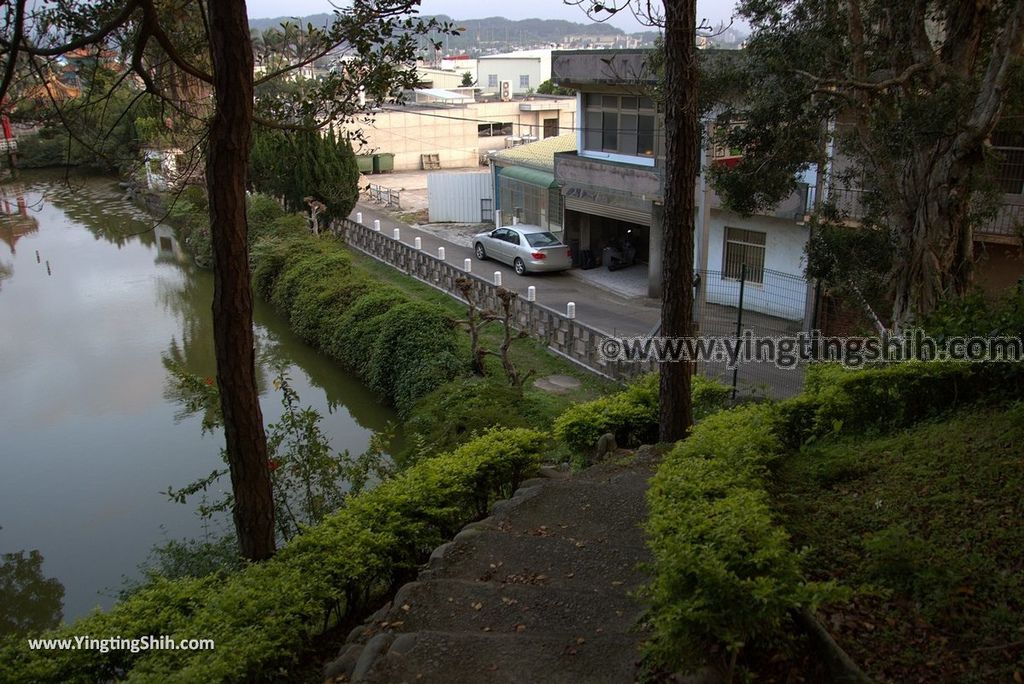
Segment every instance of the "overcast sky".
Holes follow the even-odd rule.
[[[587,22],[587,17],[581,8],[564,4],[561,0],[511,0],[507,2],[470,2],[466,0],[422,0],[421,14],[445,14],[457,19],[475,19],[493,16],[501,16],[511,19],[542,18]],[[323,12],[332,12],[334,7],[330,0],[249,0],[247,4],[250,18],[288,16],[302,16]],[[698,0],[698,21],[703,18],[713,25],[721,21],[729,22],[736,0]],[[629,12],[622,12],[609,22],[629,32],[645,30]]]

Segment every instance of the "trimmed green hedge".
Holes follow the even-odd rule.
[[[436,305],[409,301],[400,291],[380,284],[353,270],[350,258],[339,242],[329,237],[304,236],[261,239],[252,252],[253,285],[255,290],[286,315],[293,330],[316,348],[338,359],[362,378],[367,385],[389,401],[403,417],[408,415],[418,399],[457,376],[466,366],[460,359],[456,327],[446,312]]]
[[[797,445],[809,439],[840,433],[888,432],[910,426],[922,420],[935,417],[980,400],[1006,400],[1024,397],[1024,364],[948,362],[908,362],[871,368],[852,370],[836,364],[818,364],[808,367],[804,394],[781,404],[788,417],[783,427],[787,444]]]
[[[23,637],[0,646],[0,682],[92,682],[110,679],[144,682],[245,682],[281,680],[324,625],[325,616],[350,616],[366,608],[367,600],[406,580],[429,552],[469,521],[484,516],[493,500],[508,496],[537,469],[546,439],[542,433],[523,429],[493,430],[451,452],[420,462],[375,489],[351,498],[345,507],[285,546],[272,560],[252,565],[224,579],[158,580],[106,612],[97,613],[42,636],[51,639],[87,634],[99,639],[115,635],[130,639],[150,635],[166,635],[176,639],[204,638],[216,640],[214,651],[153,651],[133,654],[127,651],[29,651]]]
[[[554,435],[576,453],[592,452],[603,433],[615,433],[617,444],[629,446],[656,441],[658,432],[659,414],[659,379],[657,374],[648,374],[636,380],[624,391],[570,407],[554,422]],[[691,389],[695,418],[699,420],[724,407],[729,399],[731,391],[727,386],[702,376],[693,376]]]
[[[981,400],[1009,401],[1024,395],[1024,364],[979,364],[930,362],[851,370],[831,364],[809,367],[804,393],[777,404],[748,405],[712,415],[695,427],[690,437],[677,445],[660,466],[649,492],[648,543],[654,556],[654,581],[647,587],[653,636],[647,647],[652,666],[673,670],[697,668],[717,657],[727,664],[731,656],[752,643],[768,644],[785,633],[793,609],[808,608],[849,594],[832,583],[807,582],[801,571],[801,553],[792,549],[787,532],[778,524],[766,486],[775,461],[808,441],[833,435],[891,432]]]
[[[811,608],[837,592],[833,585],[805,581],[801,573],[801,555],[791,549],[787,532],[777,524],[764,483],[770,465],[783,451],[775,432],[780,415],[773,405],[749,405],[712,415],[695,427],[690,437],[676,446],[661,464],[648,493],[650,511],[646,528],[654,558],[654,580],[647,588],[653,637],[647,644],[648,654],[658,666],[672,670],[700,667],[716,653],[726,662],[748,643],[773,639],[788,625],[792,609]]]

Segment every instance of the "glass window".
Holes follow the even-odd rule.
[[[603,118],[602,121],[602,145],[601,149],[614,152],[618,152],[618,135],[619,125],[617,112],[602,111]]]
[[[560,244],[559,240],[550,232],[538,233],[526,234],[525,236],[530,246],[536,248],[547,247]]]
[[[530,79],[529,75],[520,75],[519,80],[519,86],[522,88],[530,88]]]
[[[583,99],[585,109],[583,122],[584,130],[584,150],[602,151],[631,156],[654,157],[655,147],[653,100],[645,97],[604,95],[586,92]]]
[[[746,266],[746,282],[763,283],[764,271],[766,236],[765,232],[726,227],[725,232],[725,240],[724,261],[721,278],[739,280],[743,274],[743,267]]]
[[[654,115],[639,115],[637,126],[638,131],[637,140],[637,154],[644,156],[654,156]]]
[[[498,74],[488,74],[488,87],[498,87]]]

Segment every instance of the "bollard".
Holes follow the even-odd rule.
[[[394,228],[393,231],[393,239],[398,240],[400,240],[400,229],[398,228]]]
[[[493,275],[493,284],[496,286],[502,286],[502,275],[500,271],[495,271]]]
[[[501,220],[502,214],[501,210],[494,210],[494,222],[496,228],[501,227]]]
[[[576,315],[576,304],[571,301],[567,303],[566,313],[567,319],[575,319]]]
[[[414,240],[414,245],[415,249],[420,250],[422,249],[422,241],[420,237],[415,237]]]
[[[464,260],[464,269],[467,273],[471,271],[472,261],[469,257]]]
[[[514,226],[518,225],[519,221],[518,217],[514,216],[513,215],[512,221],[512,225]]]
[[[381,230],[381,223],[379,219],[375,219],[373,223],[373,227],[374,231],[380,232]]]
[[[444,261],[446,257],[445,248],[443,247],[439,247],[438,250],[438,259],[442,261]]]
[[[527,290],[527,301],[532,302],[536,301],[536,286],[529,286]]]
[[[356,215],[356,223],[361,224],[363,223],[363,216],[362,212],[357,212]]]

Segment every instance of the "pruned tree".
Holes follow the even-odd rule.
[[[743,149],[743,159],[736,167],[716,169],[713,181],[726,204],[744,214],[775,203],[795,189],[795,175],[803,166],[820,161],[829,137],[838,151],[830,182],[854,191],[864,228],[876,237],[864,259],[876,261],[878,252],[889,254],[890,269],[878,276],[887,285],[892,321],[896,327],[915,322],[945,297],[963,295],[972,282],[974,230],[985,217],[986,166],[993,161],[989,139],[1008,103],[1020,104],[1024,87],[1024,2],[1017,0],[982,2],[939,0],[897,3],[874,0],[742,0],[737,9],[754,29],[744,58],[715,75],[719,81],[731,81],[738,96],[724,102],[725,116],[744,125],[723,129],[723,143]],[[828,275],[862,259],[854,252],[841,255],[817,245],[810,265],[813,275]],[[832,211],[837,224],[845,217]]]
[[[234,498],[233,517],[242,555],[251,560],[267,559],[275,550],[273,507],[265,434],[256,381],[245,195],[253,124],[310,131],[363,116],[358,92],[382,101],[398,99],[402,89],[415,85],[415,71],[406,67],[414,59],[418,35],[449,30],[435,20],[418,20],[408,15],[418,7],[418,0],[356,0],[344,10],[336,10],[332,24],[323,28],[308,27],[301,37],[288,44],[290,59],[254,79],[254,60],[245,0],[94,0],[56,0],[46,3],[13,0],[6,3],[0,24],[0,100],[9,92],[17,74],[27,73],[45,79],[47,62],[78,48],[115,49],[122,57],[120,82],[138,81],[138,98],[156,98],[180,117],[192,118],[202,133],[213,247],[214,294],[213,305],[215,355],[227,454]],[[302,101],[263,95],[260,88],[326,58],[334,60],[334,68],[310,88]],[[202,92],[210,92],[208,110],[196,112],[189,107]]]

